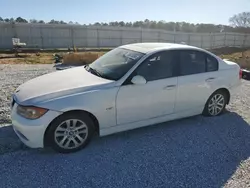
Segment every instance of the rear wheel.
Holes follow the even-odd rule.
[[[228,96],[227,96],[226,92],[221,91],[219,90],[211,95],[206,104],[204,109],[203,114],[207,116],[217,116],[223,113],[225,110],[226,105],[228,100]]]
[[[75,152],[79,150],[84,148],[89,142],[93,134],[94,130],[94,124],[91,118],[86,114],[76,114],[70,113],[61,116],[54,120],[50,126],[47,133],[47,143],[49,143],[52,148],[58,152],[63,153],[68,153]]]

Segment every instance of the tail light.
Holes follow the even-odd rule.
[[[239,79],[242,79],[242,73],[243,75],[242,70],[243,69],[240,69],[239,72]]]

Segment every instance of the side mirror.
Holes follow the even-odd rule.
[[[133,77],[131,81],[133,84],[138,85],[142,85],[147,83],[146,79],[142,76],[138,75],[137,75]]]

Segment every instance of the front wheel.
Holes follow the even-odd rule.
[[[221,114],[225,111],[226,104],[228,99],[228,97],[225,92],[221,91],[216,91],[218,92],[213,93],[208,100],[206,104],[204,109],[203,114],[207,116],[217,116]]]
[[[94,130],[94,124],[90,117],[88,115],[84,114],[77,114],[69,113],[71,114],[66,114],[59,117],[54,120],[50,126],[47,133],[47,141],[54,150],[61,153],[68,153],[75,152],[85,147],[89,142],[93,134]]]

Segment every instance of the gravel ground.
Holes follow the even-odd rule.
[[[207,118],[200,116],[170,122],[126,132],[100,138],[95,138],[88,147],[77,153],[67,155],[57,154],[48,150],[26,148],[15,135],[11,127],[5,124],[10,122],[9,117],[9,101],[10,95],[19,84],[36,76],[53,71],[52,65],[0,65],[0,118],[1,122],[0,133],[0,164],[1,168],[0,187],[113,187],[219,187],[250,187],[250,116],[249,112],[250,98],[250,82],[244,81],[241,90],[238,95],[233,98],[227,113],[219,117]]]
[[[26,81],[27,81],[32,78],[36,77],[40,75],[48,73],[53,71],[52,67],[54,66],[50,65],[1,65],[0,63],[0,89],[1,87],[0,94],[0,124],[6,123],[10,123],[9,114],[10,116],[10,99],[11,95],[18,86]]]

